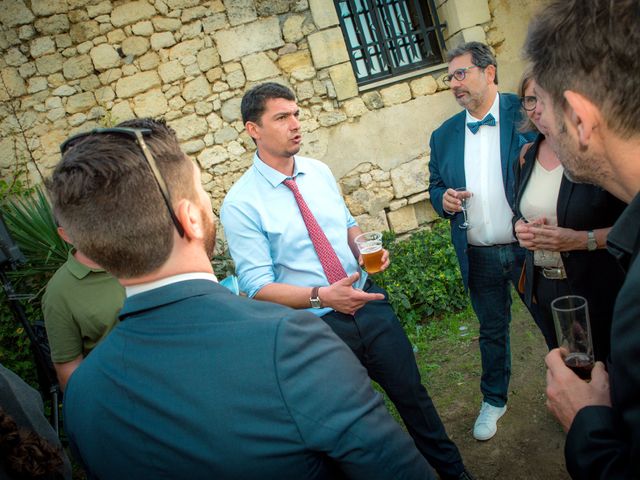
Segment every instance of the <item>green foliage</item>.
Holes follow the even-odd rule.
[[[398,241],[393,233],[386,233],[383,240],[390,253],[391,261],[390,267],[383,273],[376,275],[375,279],[378,284],[387,290],[394,309],[405,328],[413,327],[428,317],[438,316],[467,307],[468,301],[463,285],[455,252],[451,243],[448,222],[442,220],[434,223],[432,230],[426,230],[413,234],[408,240]]]
[[[40,296],[44,289],[49,278],[67,258],[68,246],[57,234],[55,222],[48,202],[40,188],[27,188],[18,180],[13,180],[11,187],[1,190],[4,185],[0,184],[0,194],[3,194],[1,208],[3,218],[13,239],[27,259],[27,263],[19,266],[16,270],[7,272],[15,291],[21,299],[28,319],[32,323],[41,319]],[[33,385],[37,386],[35,368],[28,338],[19,322],[14,316],[3,290],[0,294],[0,362]]]

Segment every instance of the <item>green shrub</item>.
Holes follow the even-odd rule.
[[[450,239],[449,222],[441,220],[434,223],[431,230],[424,230],[416,233],[406,240],[397,240],[393,233],[385,233],[383,241],[390,253],[391,261],[390,267],[384,272],[375,276],[376,282],[388,291],[391,303],[404,327],[411,327],[431,317],[440,315],[465,308],[469,302],[464,289],[457,259]]]

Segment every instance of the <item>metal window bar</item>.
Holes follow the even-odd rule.
[[[444,44],[442,30],[447,24],[440,24],[433,0],[334,0],[342,28],[348,47],[350,59],[359,84],[363,85],[427,66],[435,65],[443,61],[442,51]]]

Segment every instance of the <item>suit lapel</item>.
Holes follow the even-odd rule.
[[[558,225],[561,226],[566,225],[566,220],[567,212],[569,205],[569,199],[571,196],[574,187],[574,183],[568,180],[564,173],[561,181],[557,204],[557,217]]]
[[[464,161],[465,135],[465,126],[466,114],[464,110],[459,116],[459,121],[456,121],[453,133],[453,138],[451,138],[449,144],[453,146],[454,170],[454,176],[456,184],[453,188],[464,186],[466,186],[466,179]]]
[[[508,190],[508,184],[510,160],[512,147],[515,116],[514,111],[511,104],[506,96],[500,95],[500,152],[502,171],[503,182],[506,193]]]

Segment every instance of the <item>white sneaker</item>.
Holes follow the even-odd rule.
[[[497,421],[503,416],[507,409],[506,405],[502,407],[495,407],[483,401],[480,412],[474,425],[473,434],[474,438],[481,441],[486,441],[493,437],[497,431]]]

